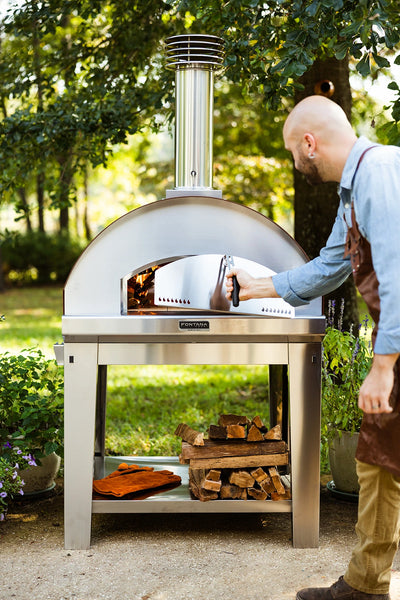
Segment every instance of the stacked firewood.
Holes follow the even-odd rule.
[[[269,429],[264,425],[259,415],[249,420],[246,416],[225,414],[219,416],[218,425],[209,425],[207,439],[204,434],[181,422],[174,433],[182,439],[182,449],[179,457],[181,464],[189,464],[189,485],[192,496],[202,501],[221,499],[237,499],[278,500],[291,498],[289,487],[279,473],[278,467],[288,464],[288,454],[286,442],[282,440],[281,429],[279,425]]]

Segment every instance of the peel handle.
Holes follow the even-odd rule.
[[[232,278],[233,289],[232,294],[232,303],[234,307],[238,307],[239,305],[239,298],[240,286],[237,280],[237,277],[234,275]]]

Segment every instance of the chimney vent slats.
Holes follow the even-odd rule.
[[[212,185],[213,155],[212,151],[213,135],[213,81],[214,71],[222,69],[224,58],[224,41],[216,36],[196,34],[186,34],[169,37],[165,43],[166,67],[175,71],[175,97],[176,101],[175,120],[175,192],[186,191],[208,193],[213,190]]]

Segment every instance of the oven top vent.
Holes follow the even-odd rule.
[[[185,35],[178,35],[167,38],[166,43],[166,66],[168,69],[189,68],[195,65],[215,70],[222,68],[224,57],[224,44],[222,38],[210,35],[195,34]]]
[[[222,39],[213,35],[188,34],[169,37],[165,42],[166,68],[175,70],[175,186],[173,190],[167,190],[167,197],[191,193],[221,197],[222,193],[212,188],[213,168],[213,91],[214,73],[222,68],[224,59],[224,43]]]

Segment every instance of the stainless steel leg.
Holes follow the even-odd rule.
[[[319,543],[319,512],[320,490],[320,429],[321,367],[321,343],[291,343],[289,347],[289,386],[290,408],[290,441],[291,463],[292,503],[293,535],[293,546],[297,548],[317,547]]]
[[[87,549],[90,545],[92,504],[93,459],[94,445],[95,413],[97,376],[97,344],[87,343],[66,343],[64,350],[64,393],[65,415],[64,463],[65,467],[64,482],[64,505],[65,549]]]

